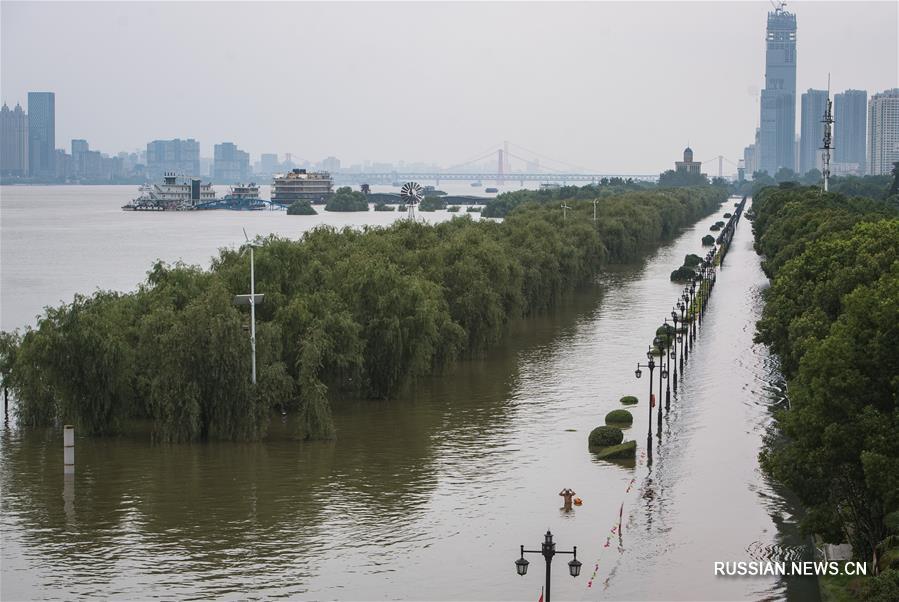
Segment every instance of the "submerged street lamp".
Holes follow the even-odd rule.
[[[662,340],[657,335],[653,342],[660,352],[659,359],[659,365],[660,369],[659,376],[659,388],[657,417],[658,419],[657,436],[661,442],[662,434],[662,406],[661,402],[662,398],[662,386],[663,380],[667,380],[668,376],[668,373],[662,360],[662,354],[665,353]]]
[[[635,372],[636,378],[641,378],[642,374],[641,368],[644,367],[648,368],[650,372],[649,377],[649,395],[647,403],[648,409],[648,419],[647,450],[647,460],[650,465],[652,462],[652,424],[653,372],[656,366],[651,348],[647,353],[648,363],[645,365],[638,363]]]
[[[672,357],[674,360],[673,383],[673,388],[676,394],[677,388],[677,372],[678,368],[677,349],[677,343],[681,338],[678,329],[679,316],[675,305],[671,313],[671,316],[674,323],[674,334],[673,332],[674,343],[672,347]]]
[[[676,305],[680,312],[681,328],[685,328],[687,323],[685,319],[685,312],[686,306],[684,300],[685,296],[683,294]],[[683,375],[684,369],[684,361],[687,357],[687,350],[684,345],[684,340],[683,333],[678,333],[678,340],[681,344],[681,362],[680,364],[681,372]]]
[[[529,561],[523,557],[525,553],[534,553],[544,555],[546,565],[545,584],[545,593],[544,602],[550,602],[551,588],[551,566],[552,558],[557,554],[572,554],[574,559],[568,562],[569,574],[573,577],[579,577],[582,564],[576,557],[576,546],[574,546],[572,551],[556,551],[552,533],[548,530],[545,535],[545,539],[541,546],[541,550],[525,550],[523,544],[520,548],[521,552],[520,558],[515,561],[517,574],[524,577],[527,573]]]
[[[668,323],[667,318],[664,319],[664,326],[666,335],[664,340],[665,344],[664,354],[666,359],[665,363],[666,369],[666,399],[665,406],[666,414],[670,408],[671,388],[669,376],[671,372],[671,343],[673,334]]]

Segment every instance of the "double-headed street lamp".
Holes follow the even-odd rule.
[[[686,304],[685,301],[685,295],[682,295],[677,302],[676,307],[680,312],[681,329],[685,329],[687,323],[685,317]],[[684,367],[684,362],[687,357],[688,350],[685,346],[683,333],[680,333],[678,338],[681,343],[681,350],[680,363],[681,372],[683,375]]]
[[[570,574],[573,578],[579,576],[582,564],[576,557],[576,546],[574,546],[572,551],[556,551],[551,532],[548,530],[545,535],[545,539],[541,546],[541,550],[525,550],[523,544],[521,547],[521,555],[519,559],[515,561],[516,568],[518,575],[522,576],[526,575],[528,569],[529,561],[524,558],[524,553],[538,553],[544,556],[546,565],[545,588],[545,602],[550,602],[551,588],[551,566],[552,558],[557,554],[573,554],[573,559],[568,564]]]
[[[649,396],[647,400],[648,412],[647,456],[649,465],[652,463],[652,403],[653,393],[652,389],[653,385],[653,371],[656,366],[651,347],[647,353],[648,363],[645,365],[638,363],[635,371],[636,378],[641,378],[642,374],[641,368],[645,367],[649,369],[650,373],[649,384]]]

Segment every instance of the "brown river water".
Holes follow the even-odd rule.
[[[557,600],[819,600],[814,577],[715,577],[714,561],[812,558],[808,542],[797,534],[795,503],[761,473],[756,459],[777,407],[785,403],[775,360],[751,341],[766,281],[753,250],[750,222],[741,220],[694,348],[664,421],[651,468],[645,461],[647,374],[637,381],[633,368],[682,288],[667,278],[688,252],[701,252],[700,239],[734,200],[634,265],[611,267],[595,285],[572,296],[551,313],[515,322],[505,340],[484,358],[462,361],[448,374],[421,379],[392,401],[346,400],[334,403],[337,441],[302,443],[290,439],[291,424],[275,418],[269,438],[262,442],[153,445],[145,433],[112,438],[77,438],[75,477],[63,476],[61,429],[19,429],[11,417],[0,432],[2,600],[100,598],[125,599],[234,599],[286,597],[308,600],[537,600],[544,577],[543,559],[532,554],[529,575],[517,577],[514,564],[520,545],[536,550],[548,528],[562,551],[576,546],[584,570],[576,580],[567,575],[568,556],[555,557],[551,595]],[[98,287],[131,289],[156,257],[204,264],[218,247],[240,243],[242,224],[251,234],[275,231],[293,237],[309,225],[281,214],[135,215],[117,211],[133,190],[126,187],[69,187],[17,189],[2,189],[3,329],[25,325],[47,303]],[[634,425],[625,435],[639,442],[636,463],[597,460],[587,449],[587,435],[626,393],[639,396]],[[569,513],[562,511],[559,490],[572,487],[585,502]],[[390,215],[318,215],[316,220],[388,220]],[[428,219],[445,219],[453,215],[438,212]]]

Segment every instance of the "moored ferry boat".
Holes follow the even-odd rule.
[[[166,173],[161,184],[145,184],[139,188],[139,196],[121,208],[125,210],[144,211],[195,210],[199,205],[216,201],[216,194],[212,187],[211,183],[203,183],[200,179],[182,176],[171,173]]]
[[[231,186],[228,194],[223,197],[219,203],[214,203],[215,206],[209,208],[223,208],[235,210],[260,210],[266,208],[266,203],[259,198],[259,187],[256,183],[244,184],[237,183]]]

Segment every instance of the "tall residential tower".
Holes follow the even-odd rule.
[[[802,175],[813,169],[821,170],[820,160],[822,143],[824,132],[824,125],[823,120],[826,109],[828,94],[826,90],[818,90],[810,89],[801,95],[800,147],[799,152],[799,166],[797,173]]]
[[[878,175],[891,174],[893,163],[899,161],[899,88],[894,88],[874,95],[870,99],[868,105],[868,153],[867,158],[869,175]]]
[[[866,145],[867,95],[866,91],[851,89],[835,95],[834,104],[834,114],[835,125],[834,142],[835,146],[834,157],[834,172],[838,174],[845,173],[860,175],[866,173]]]
[[[766,40],[766,60],[765,87],[761,94],[759,168],[772,176],[782,167],[795,170],[796,61],[796,16],[780,7],[768,14]]]
[[[0,111],[0,175],[23,177],[29,175],[28,162],[29,158],[28,147],[28,117],[19,104],[11,111],[4,102]]]

